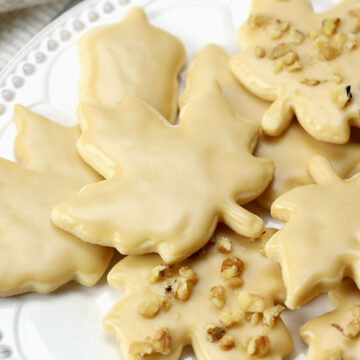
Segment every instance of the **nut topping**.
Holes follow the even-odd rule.
[[[234,308],[223,312],[220,316],[219,319],[222,324],[226,327],[228,327],[236,323],[237,323],[243,319],[245,315],[244,311],[238,308]]]
[[[321,29],[321,33],[327,36],[331,36],[332,35],[336,32],[337,28],[340,24],[341,21],[340,18],[327,18],[329,19],[324,19],[322,22]]]
[[[210,289],[210,300],[211,302],[216,308],[221,309],[224,307],[226,300],[226,291],[224,287],[222,286],[215,286]]]
[[[224,279],[228,280],[232,278],[239,277],[242,273],[244,268],[244,264],[238,257],[234,256],[231,257],[226,259],[225,259],[222,264],[221,269],[221,274]]]
[[[241,291],[239,295],[238,300],[238,304],[240,308],[248,312],[264,312],[266,307],[265,301],[264,297],[260,295],[249,293],[245,291]]]
[[[229,351],[230,350],[235,346],[235,342],[233,337],[231,335],[227,334],[225,335],[224,335],[220,341],[219,345],[221,350],[225,351]]]
[[[231,253],[232,249],[232,244],[229,238],[221,237],[217,242],[217,248],[220,253],[226,254]]]
[[[159,297],[155,297],[140,304],[137,308],[137,312],[142,316],[148,318],[152,318],[157,315],[160,309],[161,303],[160,299]]]
[[[269,354],[271,348],[270,345],[270,339],[266,336],[258,336],[260,337],[252,338],[249,342],[247,348],[247,354],[250,355],[259,357],[263,357]]]
[[[217,326],[213,325],[210,325],[206,327],[207,340],[212,343],[217,342],[225,335],[226,330],[222,327]]]

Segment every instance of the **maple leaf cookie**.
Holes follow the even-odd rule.
[[[360,195],[360,173],[344,181],[338,176],[328,160],[321,156],[315,156],[309,162],[308,168],[311,175],[316,184],[301,186],[287,192],[278,198],[271,207],[271,214],[274,218],[287,223],[281,230],[270,239],[266,246],[266,254],[281,264],[283,277],[287,291],[286,305],[291,309],[296,308],[304,304],[320,293],[328,291],[337,286],[345,276],[352,277],[360,286],[360,275],[358,267],[360,256],[360,244],[359,240],[360,226],[358,216],[360,212],[360,202],[356,200]]]
[[[177,94],[178,88],[177,77],[185,62],[185,49],[180,40],[166,32],[149,24],[143,9],[135,7],[131,10],[120,23],[98,27],[88,32],[80,39],[78,47],[81,66],[81,76],[79,86],[79,100],[84,101],[105,104],[113,104],[121,102],[126,96],[132,96],[140,98],[156,109],[167,119],[171,122],[175,122],[177,113]]]
[[[343,178],[349,177],[357,173],[360,169],[360,129],[353,129],[350,140],[347,144],[342,145],[323,142],[318,141],[305,132],[301,126],[295,121],[280,137],[272,137],[262,134],[259,140],[255,154],[260,157],[264,156],[274,161],[275,165],[275,171],[273,180],[265,191],[256,201],[264,208],[269,209],[274,200],[287,191],[295,187],[313,183],[313,181],[307,170],[307,164],[311,157],[318,154],[324,156],[329,159],[335,168],[337,173]]]
[[[228,102],[223,96],[217,84],[213,83],[203,95],[183,110],[180,116],[180,125],[172,126],[155,110],[136,98],[128,98],[116,107],[105,107],[82,103],[79,109],[80,122],[87,121],[77,147],[85,160],[108,180],[87,187],[71,200],[61,204],[52,211],[52,218],[55,224],[89,242],[117,248],[122,254],[141,254],[151,252],[158,252],[166,263],[172,263],[184,259],[207,243],[220,220],[244,236],[259,236],[263,229],[263,220],[239,206],[259,197],[271,180],[274,168],[271,161],[254,157],[251,153],[257,141],[258,124],[242,121],[235,116]]]
[[[180,98],[180,107],[182,108],[186,105],[191,103],[197,99],[215,79],[219,83],[223,94],[229,101],[236,114],[241,118],[260,122],[270,103],[263,100],[253,95],[241,85],[231,72],[229,66],[230,57],[219,45],[211,44],[204,47],[195,57],[193,61],[190,65],[186,74],[186,87]]]
[[[273,103],[263,117],[262,128],[268,135],[278,136],[289,126],[294,114],[307,132],[318,140],[335,143],[346,143],[350,135],[350,126],[360,127],[359,97],[360,98],[358,66],[360,59],[358,44],[360,28],[360,8],[358,0],[344,0],[328,11],[320,14],[315,14],[309,0],[293,0],[289,1],[269,0],[253,0],[250,16],[247,22],[239,28],[239,41],[243,51],[231,59],[230,65],[233,72],[240,82],[256,95]]]
[[[261,239],[245,239],[223,226],[216,232],[211,242],[190,258],[178,264],[171,266],[165,265],[158,255],[128,256],[117,264],[108,275],[108,281],[112,287],[126,292],[106,316],[103,322],[105,329],[115,335],[120,344],[123,360],[147,359],[179,359],[184,346],[191,344],[198,360],[221,359],[225,360],[266,359],[280,359],[291,351],[292,341],[289,333],[279,316],[285,308],[281,304],[285,290],[282,282],[280,268],[277,264],[265,257],[263,252],[266,239],[274,233],[276,229],[267,229]]]
[[[307,360],[355,360],[359,358],[360,350],[360,292],[354,283],[350,280],[346,280],[336,289],[329,293],[329,299],[336,308],[335,310],[320,316],[306,323],[301,329],[300,334],[304,341],[310,346],[307,355]]]
[[[2,256],[0,263],[0,296],[9,296],[31,291],[44,293],[50,292],[73,279],[83,285],[90,286],[95,284],[103,274],[110,260],[113,252],[109,249],[86,243],[55,227],[50,221],[50,211],[58,202],[75,194],[85,184],[99,180],[99,176],[82,161],[76,150],[76,141],[81,133],[79,127],[65,128],[38,115],[19,105],[15,106],[14,117],[18,130],[18,135],[15,142],[15,154],[21,163],[17,164],[0,158],[0,167],[2,175],[0,181],[0,252]]]

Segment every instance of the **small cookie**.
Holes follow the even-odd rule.
[[[55,224],[89,242],[117,248],[123,254],[159,253],[165,262],[170,264],[184,259],[206,244],[220,220],[239,233],[248,236],[259,236],[263,229],[263,220],[240,206],[254,199],[262,193],[271,180],[274,169],[272,161],[254,157],[251,153],[257,141],[258,125],[238,119],[234,114],[226,98],[222,95],[218,85],[214,82],[203,95],[183,110],[180,116],[180,125],[172,126],[153,109],[138,99],[128,98],[116,107],[102,107],[84,103],[80,105],[79,117],[82,123],[86,118],[87,124],[77,146],[83,158],[108,180],[87,187],[71,200],[61,204],[52,211],[52,218]]]
[[[275,305],[283,300],[284,290],[279,266],[263,255],[264,243],[276,230],[268,228],[262,238],[254,240],[242,238],[225,227],[220,227],[208,245],[190,258],[173,266],[164,265],[158,255],[128,256],[114,267],[108,276],[108,280],[111,286],[125,292],[124,296],[117,302],[104,319],[103,323],[106,330],[115,335],[120,344],[123,360],[144,359],[149,355],[153,359],[179,359],[184,346],[191,344],[198,360],[213,359],[280,359],[291,351],[292,341],[289,333],[279,316],[285,308],[281,305]]]
[[[306,185],[290,190],[277,199],[271,207],[271,214],[274,218],[287,223],[281,230],[270,239],[266,246],[266,254],[281,264],[283,277],[287,291],[286,305],[293,310],[309,301],[320,293],[328,291],[336,287],[344,277],[349,276],[358,281],[360,275],[358,265],[360,257],[360,244],[358,240],[360,229],[360,223],[358,218],[360,213],[360,203],[357,199],[360,194],[360,173],[347,180],[341,179],[336,173],[330,162],[321,156],[315,156],[309,162],[308,169],[316,184]]]
[[[65,128],[38,115],[19,105],[15,106],[14,117],[18,130],[18,135],[15,142],[15,153],[21,164],[17,164],[0,158],[1,177],[0,182],[0,250],[2,257],[0,263],[0,296],[9,296],[31,291],[47,293],[72,280],[86,286],[92,286],[97,282],[106,269],[112,254],[110,249],[88,244],[70,234],[58,229],[51,223],[50,214],[52,207],[60,201],[73,195],[84,185],[99,180],[99,176],[81,160],[76,150],[76,141],[81,133],[79,127]]]
[[[359,63],[358,34],[360,30],[360,7],[357,0],[343,1],[325,13],[315,14],[309,0],[253,0],[250,16],[247,22],[240,27],[239,40],[243,51],[230,60],[231,69],[240,82],[256,95],[273,103],[263,117],[262,124],[265,133],[272,136],[278,136],[289,126],[294,114],[307,132],[318,140],[342,144],[349,140],[351,126],[360,127],[360,115],[359,108],[360,90],[357,84],[360,78]]]
[[[324,156],[330,160],[335,168],[337,173],[343,178],[349,177],[357,173],[360,169],[360,129],[353,129],[350,140],[347,144],[343,145],[334,144],[318,141],[305,132],[301,126],[295,121],[280,137],[272,137],[262,134],[259,140],[255,154],[260,157],[265,157],[274,161],[275,165],[274,179],[265,191],[256,201],[264,208],[269,209],[274,200],[287,191],[295,187],[313,183],[313,181],[307,170],[307,163],[311,157],[318,154]]]
[[[204,47],[195,57],[193,61],[190,65],[186,74],[186,86],[184,91],[180,98],[180,107],[182,108],[186,105],[191,103],[197,99],[203,92],[207,88],[209,84],[215,80],[219,82],[223,94],[229,101],[236,114],[241,118],[260,122],[270,103],[267,102],[253,95],[240,84],[230,71],[229,64],[230,57],[219,45],[211,44]]]
[[[184,64],[185,58],[185,49],[181,41],[168,33],[149,24],[143,9],[135,7],[131,10],[120,23],[98,27],[88,32],[80,39],[78,47],[81,66],[81,76],[79,86],[79,99],[82,101],[105,104],[115,104],[121,102],[126,96],[132,96],[140,98],[155,108],[167,119],[171,122],[175,122],[177,113],[177,77]]]
[[[337,289],[330,292],[329,297],[330,301],[336,308],[335,310],[320,316],[308,322],[301,328],[300,333],[304,341],[309,347],[307,355],[307,360],[355,360],[359,358],[360,350],[360,292],[354,283],[350,280],[345,280]]]

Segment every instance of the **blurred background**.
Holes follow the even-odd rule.
[[[80,0],[0,0],[0,71],[15,54],[25,43],[45,26],[68,9],[82,1]]]

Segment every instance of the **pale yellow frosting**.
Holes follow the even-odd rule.
[[[280,137],[273,137],[262,134],[259,139],[258,145],[256,151],[257,156],[269,158],[274,161],[275,165],[274,179],[263,194],[255,201],[263,207],[269,209],[273,201],[285,192],[295,187],[313,183],[313,181],[307,170],[307,163],[311,157],[317,154],[322,155],[329,159],[332,163],[339,175],[344,178],[354,175],[360,170],[360,129],[353,129],[350,141],[346,144],[342,145],[328,143],[318,141],[305,132],[299,124],[295,121]]]
[[[122,254],[140,254],[157,251],[166,263],[173,263],[189,256],[203,246],[210,238],[218,222],[222,221],[239,233],[248,236],[259,236],[263,229],[263,221],[240,206],[256,198],[271,181],[274,168],[271,161],[250,155],[257,141],[258,125],[240,120],[234,114],[228,102],[215,82],[199,99],[184,108],[180,116],[180,125],[173,126],[146,104],[134,98],[128,98],[116,107],[102,107],[84,103],[80,105],[79,115],[81,124],[85,124],[78,148],[83,158],[108,180],[87,187],[71,200],[61,204],[52,211],[52,218],[55,224],[89,242],[116,247]]]
[[[74,280],[86,286],[94,285],[103,274],[111,258],[112,250],[83,242],[75,237],[55,227],[50,220],[50,211],[55,204],[75,194],[85,184],[99,180],[99,176],[90,168],[84,164],[76,151],[76,141],[80,134],[79,127],[67,128],[54,123],[32,112],[20,105],[15,106],[14,117],[18,130],[18,136],[15,143],[15,153],[21,164],[17,164],[0,158],[0,167],[3,174],[0,180],[0,252],[2,256],[0,263],[0,296],[8,296],[31,291],[40,292],[50,292],[67,282]]]
[[[178,39],[166,32],[149,24],[143,9],[135,7],[131,10],[120,23],[98,27],[86,33],[80,40],[78,45],[81,68],[81,77],[79,85],[79,100],[104,104],[113,104],[121,102],[126,96],[132,96],[140,98],[156,109],[167,119],[171,122],[175,122],[177,113],[177,94],[178,88],[177,77],[184,64],[185,58],[185,49],[182,43]]]
[[[181,108],[194,101],[204,92],[211,82],[215,80],[219,82],[223,94],[229,101],[233,109],[238,116],[245,120],[250,120],[260,122],[265,112],[270,104],[253,95],[240,84],[230,71],[229,64],[230,57],[219,45],[211,44],[206,46],[197,54],[187,70],[186,77],[186,87],[180,98],[179,104]]]
[[[287,223],[280,231],[271,238],[266,247],[266,254],[281,264],[283,277],[287,291],[286,305],[291,309],[296,308],[306,303],[320,293],[328,291],[336,287],[344,277],[350,276],[360,285],[360,274],[358,266],[360,255],[360,244],[359,240],[360,228],[359,218],[360,204],[357,200],[360,195],[360,173],[347,180],[343,180],[338,176],[328,160],[320,156],[314,156],[309,162],[309,171],[316,184],[302,186],[291,190],[282,195],[272,204],[271,215],[275,218]]]
[[[341,328],[345,328],[352,319],[352,308],[355,306],[360,306],[360,292],[354,283],[350,280],[345,280],[336,290],[330,291],[329,296],[330,300],[337,309],[333,311],[318,317],[306,323],[301,329],[300,334],[304,341],[310,346],[307,355],[307,360],[330,360],[334,359],[355,360],[359,358],[360,350],[360,341],[358,336],[353,339],[343,335],[334,325],[340,325]],[[329,354],[336,354],[337,352],[343,355],[338,355],[339,358],[327,356]]]
[[[231,60],[230,65],[233,72],[240,82],[256,95],[273,103],[263,117],[262,126],[267,135],[278,136],[288,127],[295,113],[301,125],[316,139],[334,143],[346,143],[350,135],[350,126],[360,126],[359,100],[360,96],[359,81],[360,75],[359,70],[358,29],[354,27],[354,22],[358,21],[359,9],[357,0],[349,0],[343,1],[325,13],[315,14],[309,0],[253,0],[250,18],[239,30],[239,41],[243,50]],[[283,57],[273,49],[280,44],[286,44],[299,57],[294,67],[288,66],[283,62],[291,59]],[[338,19],[334,29],[326,25],[321,31],[323,19]],[[347,86],[351,86],[352,99],[345,100]]]
[[[106,316],[103,322],[105,329],[115,335],[120,344],[122,359],[127,360],[133,360],[137,358],[129,352],[130,344],[136,341],[144,341],[146,337],[151,337],[157,327],[167,328],[171,335],[171,352],[167,355],[154,354],[152,359],[161,359],[174,360],[179,359],[183,348],[186,344],[191,344],[198,360],[211,360],[216,359],[233,360],[257,359],[261,357],[248,355],[242,345],[248,337],[253,337],[265,335],[269,337],[271,349],[269,353],[260,359],[280,359],[291,351],[292,343],[290,335],[281,319],[277,319],[273,328],[263,325],[261,314],[259,321],[256,325],[252,325],[244,319],[226,329],[226,334],[233,336],[236,345],[229,351],[220,350],[219,342],[210,343],[206,337],[206,329],[208,325],[222,326],[219,317],[221,313],[230,309],[238,308],[238,297],[240,292],[247,292],[260,295],[265,299],[266,307],[270,307],[282,301],[284,293],[279,266],[261,254],[264,244],[261,240],[245,239],[225,227],[220,227],[215,234],[214,241],[223,238],[230,240],[233,250],[227,254],[220,253],[217,249],[218,244],[210,243],[196,255],[174,266],[171,271],[175,274],[179,267],[187,266],[195,272],[198,278],[198,283],[194,286],[190,297],[185,302],[172,297],[170,310],[166,312],[162,310],[153,318],[144,318],[137,312],[137,308],[142,302],[165,294],[166,278],[156,283],[149,283],[148,277],[153,268],[161,263],[161,258],[154,254],[139,256],[128,256],[114,267],[108,275],[108,280],[111,286],[126,293],[120,299]],[[238,257],[244,264],[244,270],[241,276],[244,282],[242,287],[237,288],[230,287],[221,275],[222,261],[233,256]],[[226,299],[224,307],[220,309],[213,306],[210,301],[210,288],[221,285],[226,289]]]

